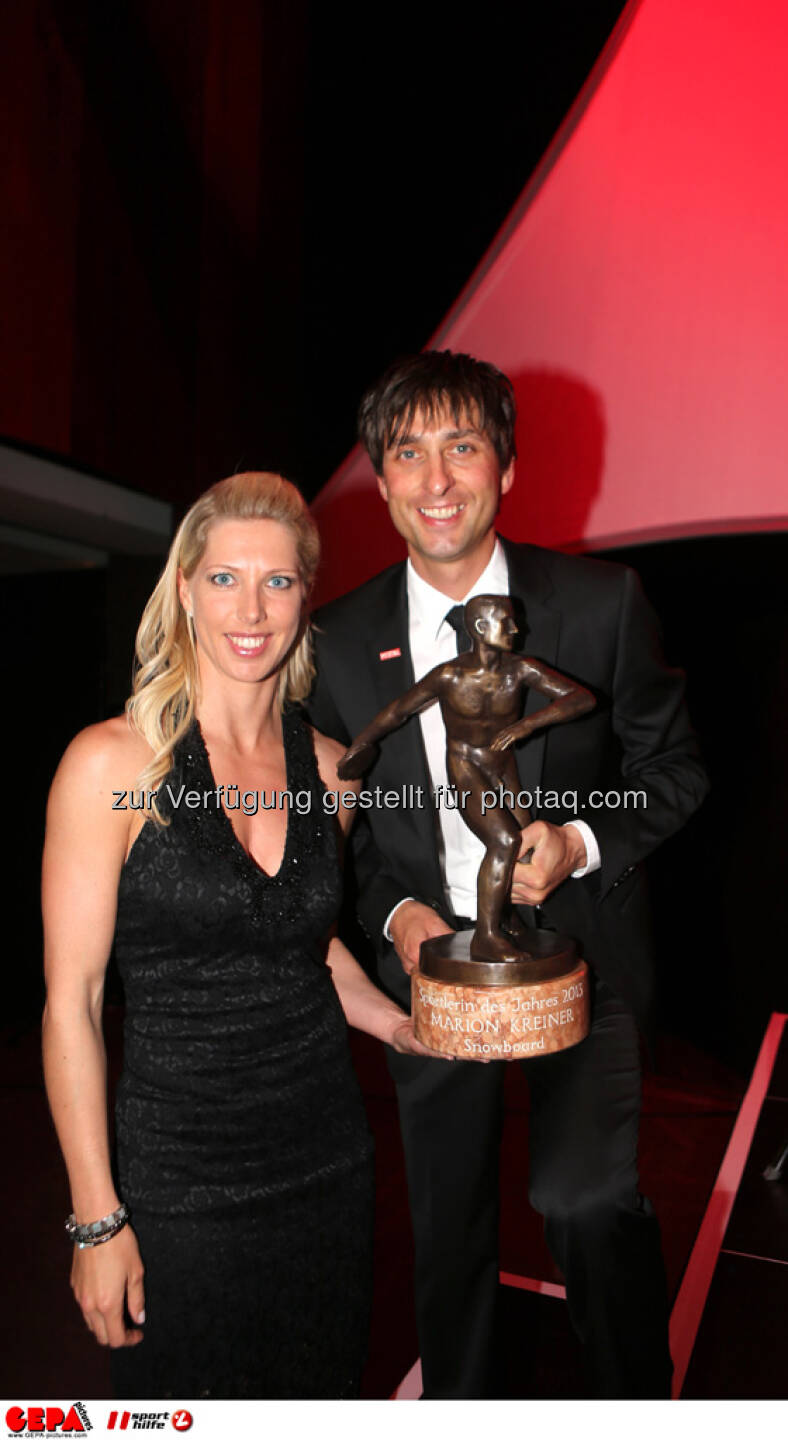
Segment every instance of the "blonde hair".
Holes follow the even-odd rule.
[[[279,475],[266,472],[251,472],[232,475],[209,488],[188,511],[174,537],[165,567],[145,608],[136,636],[136,661],[133,690],[125,709],[130,722],[155,753],[138,778],[137,788],[154,792],[171,769],[174,749],[193,722],[198,685],[198,666],[191,624],[178,595],[178,571],[188,580],[203,557],[211,525],[219,519],[271,519],[290,528],[296,543],[299,574],[307,596],[312,586],[319,558],[318,530],[298,489]],[[280,709],[286,701],[300,701],[309,694],[314,676],[309,628],[306,613],[296,641],[280,671],[277,694]],[[148,812],[158,824],[167,824],[154,799]]]

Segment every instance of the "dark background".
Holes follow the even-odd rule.
[[[172,500],[189,501],[208,484],[237,468],[281,468],[311,494],[325,482],[354,441],[354,413],[363,387],[400,351],[422,348],[490,244],[590,72],[623,7],[608,0],[486,5],[474,11],[404,0],[396,6],[341,7],[307,0],[158,0],[25,0],[0,15],[0,94],[9,153],[4,185],[8,229],[0,241],[0,271],[8,276],[0,432],[70,457],[93,471]]]

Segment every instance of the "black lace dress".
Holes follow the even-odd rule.
[[[116,1106],[118,1176],[146,1269],[146,1339],[136,1347],[113,1352],[113,1377],[119,1397],[341,1398],[356,1395],[366,1347],[370,1298],[373,1190],[371,1141],[348,1049],[345,1022],[325,959],[325,937],[337,913],[341,891],[333,819],[325,815],[310,733],[297,710],[283,716],[288,788],[292,795],[284,857],[277,875],[268,876],[247,856],[217,798],[206,747],[196,724],[180,747],[159,798],[172,823],[165,829],[145,823],[123,870],[118,899],[116,954],[126,993],[124,1065]]]

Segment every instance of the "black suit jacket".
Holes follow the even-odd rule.
[[[580,681],[596,695],[597,709],[579,720],[539,731],[515,750],[521,786],[533,796],[532,815],[560,825],[577,817],[590,823],[600,845],[602,868],[590,876],[564,881],[543,907],[548,923],[579,940],[584,957],[630,1005],[646,1031],[653,1017],[654,960],[645,881],[640,862],[689,817],[705,795],[707,782],[684,702],[684,674],[665,665],[657,621],[634,572],[625,567],[504,541],[512,597],[525,608],[524,652]],[[400,790],[404,782],[424,787],[424,807],[371,808],[355,826],[353,847],[359,887],[359,919],[379,949],[382,982],[403,1001],[409,984],[381,934],[387,916],[398,901],[411,895],[447,912],[438,851],[438,832],[417,716],[383,740],[379,757],[364,781],[364,789]],[[409,649],[406,567],[400,563],[320,610],[314,618],[318,675],[309,710],[316,727],[347,744],[386,703],[414,683]],[[529,713],[549,702],[532,690],[526,708]],[[644,792],[646,801],[626,799],[625,792]],[[599,792],[610,802],[599,809],[593,800]]]

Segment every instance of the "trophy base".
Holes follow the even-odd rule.
[[[421,950],[419,969],[412,976],[412,1010],[416,1037],[433,1051],[469,1060],[515,1060],[555,1053],[581,1042],[588,1032],[591,1016],[587,965],[578,958],[574,941],[550,931],[533,931],[529,938],[530,955],[518,960],[489,962],[470,959],[471,930],[426,941]]]

